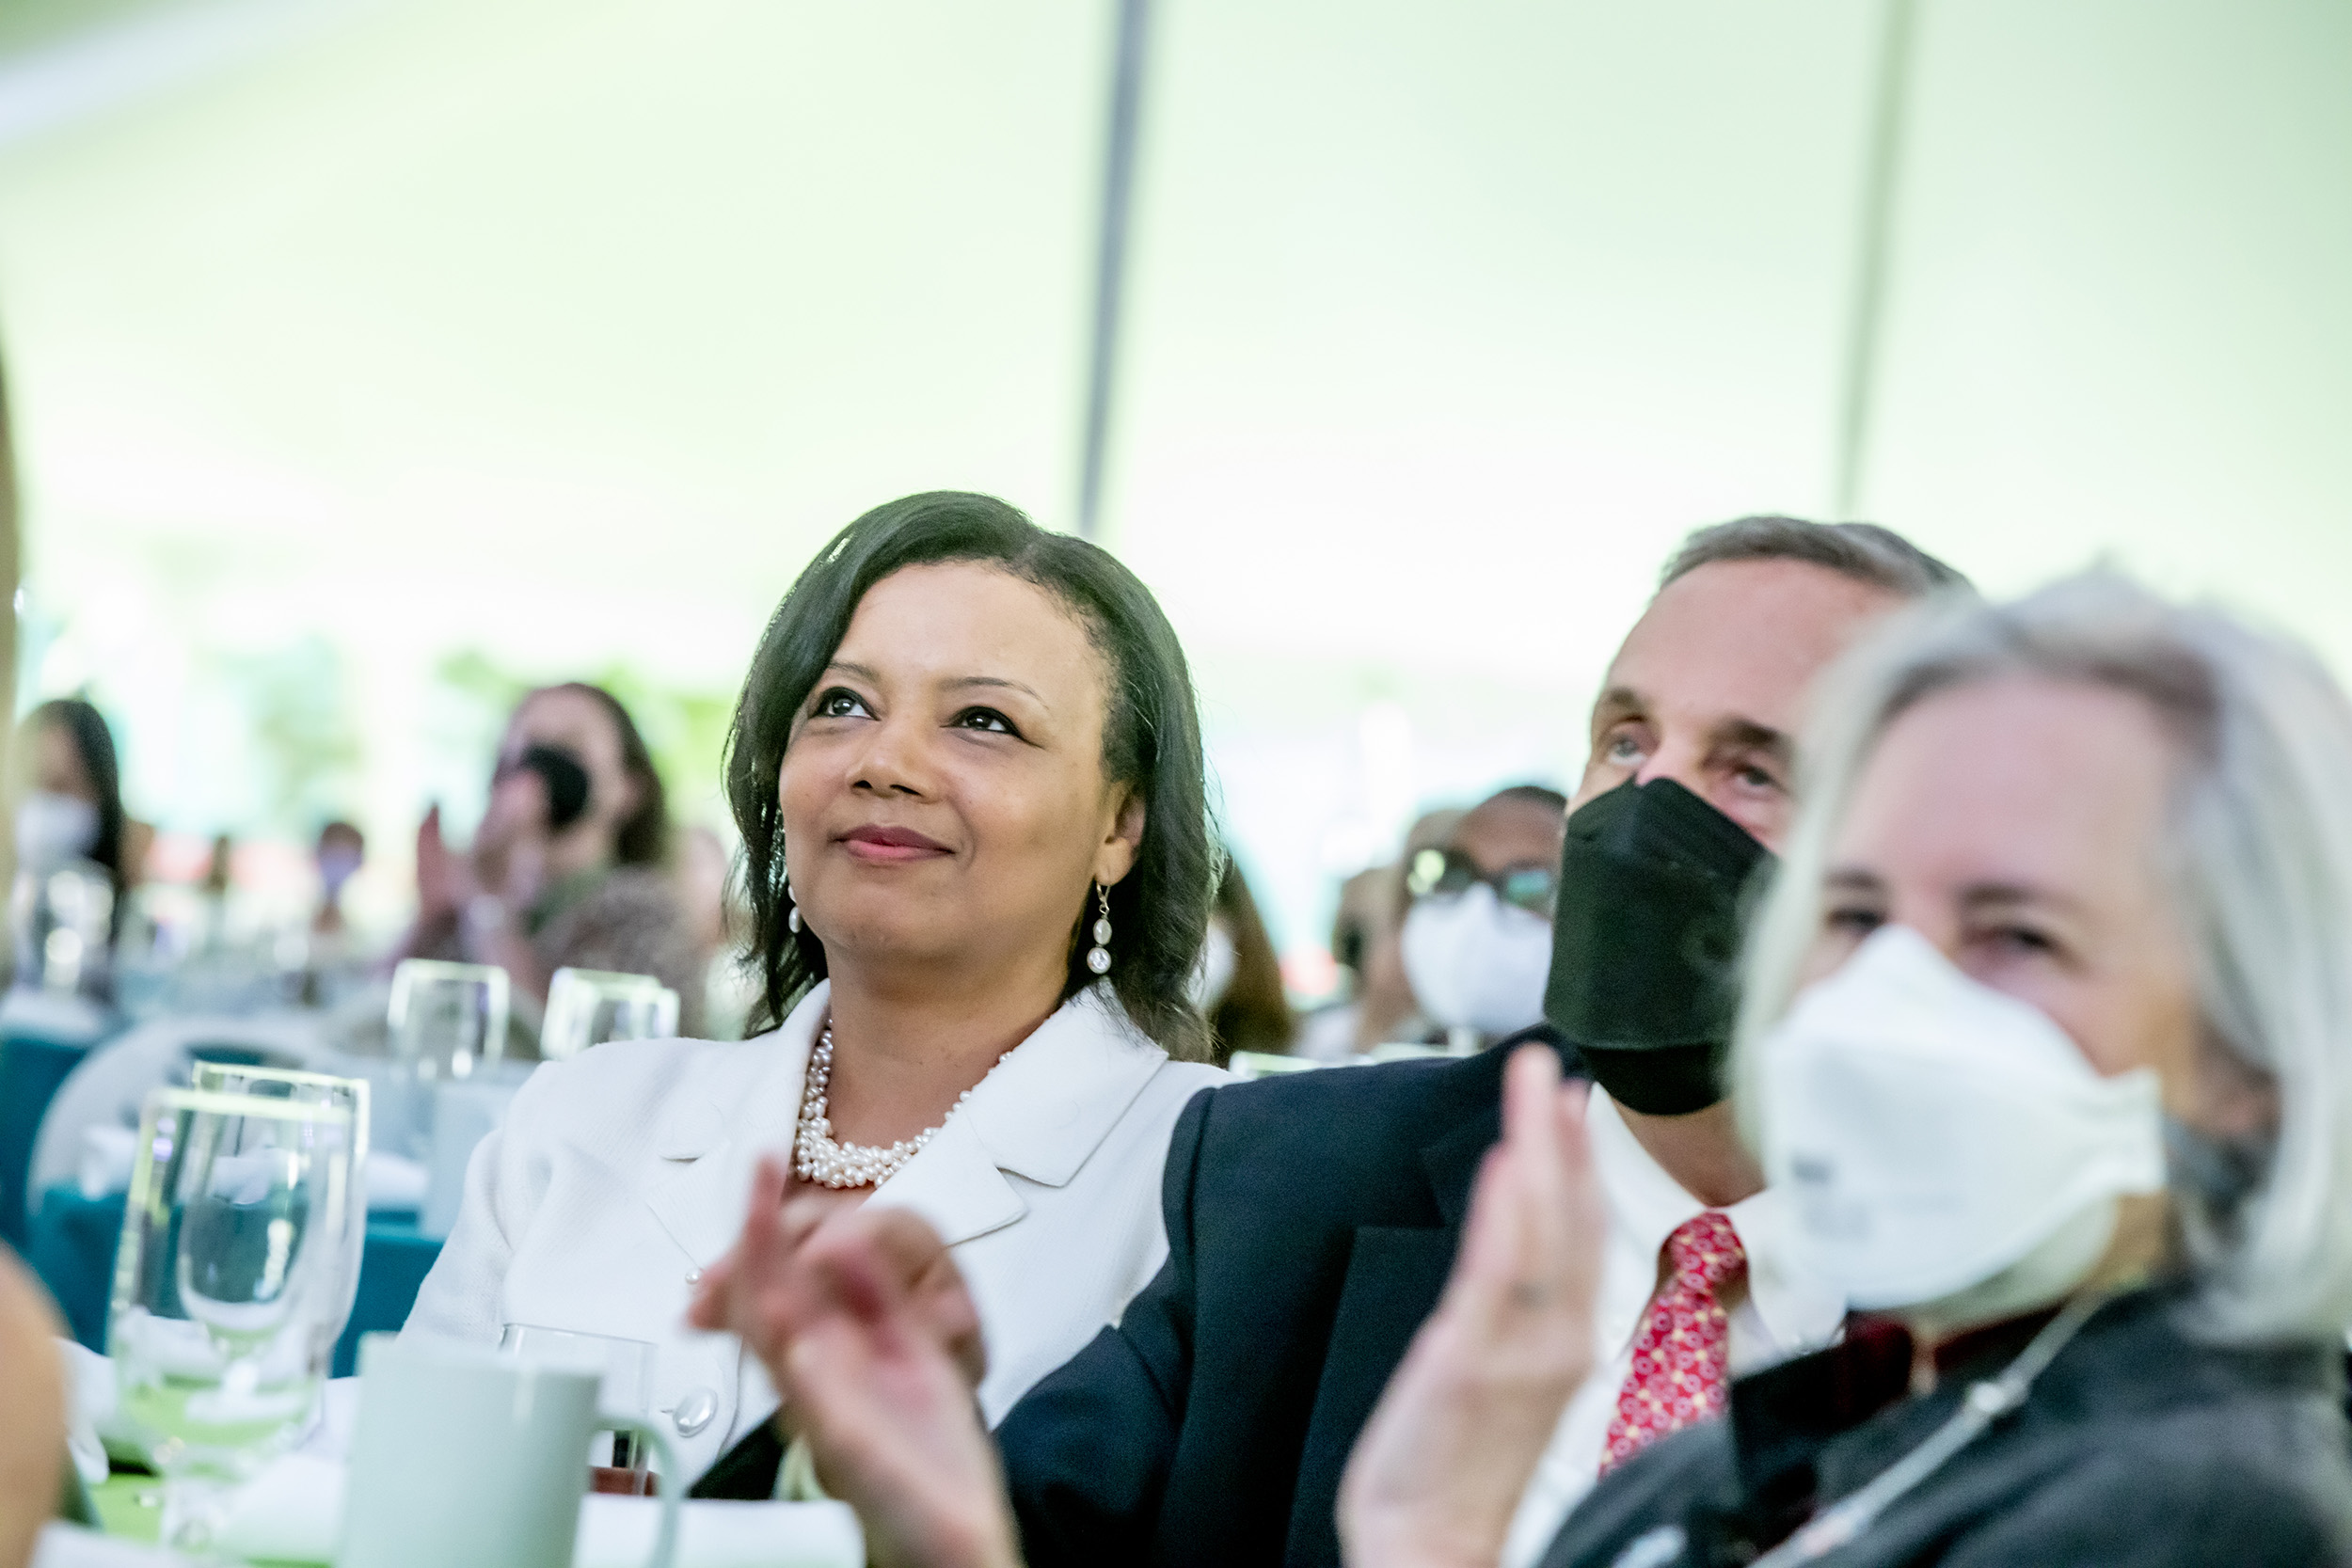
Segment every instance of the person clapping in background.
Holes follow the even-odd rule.
[[[639,731],[621,704],[601,688],[575,681],[528,693],[516,709],[500,747],[489,801],[469,853],[453,851],[443,838],[438,806],[429,811],[417,835],[418,917],[397,956],[461,959],[504,967],[519,995],[543,1004],[555,969],[577,967],[652,975],[680,994],[682,1034],[698,1033],[704,997],[703,972],[694,933],[664,868],[669,833],[662,785]],[[509,1052],[532,1050],[520,1031]]]

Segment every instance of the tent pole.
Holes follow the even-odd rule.
[[[1106,140],[1078,510],[1078,535],[1090,540],[1098,537],[1115,358],[1131,212],[1138,130],[1138,110],[1145,69],[1149,0],[1120,0]]]
[[[1886,0],[1872,118],[1857,230],[1853,292],[1850,307],[1833,495],[1833,516],[1851,519],[1860,502],[1880,371],[1910,87],[1921,0]]]

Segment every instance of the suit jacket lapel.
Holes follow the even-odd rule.
[[[1339,1560],[1334,1513],[1339,1484],[1353,1446],[1419,1328],[1434,1307],[1448,1277],[1481,1161],[1500,1132],[1500,1103],[1490,1103],[1419,1151],[1442,1225],[1431,1227],[1359,1227],[1355,1235],[1298,1471],[1285,1557],[1286,1568],[1335,1568]]]

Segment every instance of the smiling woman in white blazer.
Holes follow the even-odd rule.
[[[1108,555],[985,497],[933,492],[881,507],[847,528],[794,583],[755,654],[729,742],[729,795],[743,833],[754,952],[774,1030],[740,1043],[675,1040],[612,1043],[537,1071],[472,1160],[461,1215],[408,1320],[407,1330],[490,1342],[519,1323],[649,1341],[657,1349],[649,1403],[691,1477],[777,1409],[768,1376],[731,1335],[693,1332],[683,1321],[695,1284],[741,1231],[760,1156],[790,1158],[789,1212],[868,1200],[914,1212],[946,1239],[977,1308],[991,1363],[978,1398],[991,1422],[1121,1310],[1167,1252],[1157,1195],[1170,1128],[1187,1099],[1224,1077],[1185,987],[1204,936],[1216,871],[1194,697],[1180,646],[1147,590]]]

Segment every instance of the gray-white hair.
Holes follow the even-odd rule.
[[[2179,740],[2183,758],[2161,854],[2197,967],[2196,987],[2212,1045],[2276,1086],[2278,1135],[2256,1153],[2249,1194],[2232,1210],[2176,1165],[2171,1191],[2215,1334],[2234,1340],[2342,1332],[2352,1318],[2352,704],[2308,652],[2214,610],[2173,605],[2112,572],[2092,571],[2005,605],[1954,595],[1913,608],[1841,660],[1820,688],[1800,770],[1802,804],[1783,865],[1752,930],[1739,1037],[1739,1080],[1753,1085],[1756,1039],[1788,1011],[1823,916],[1822,885],[1833,838],[1869,755],[1896,718],[1932,693],[2015,675],[2095,685],[2141,697]]]

